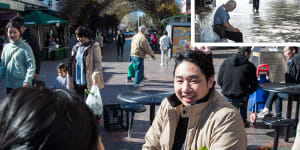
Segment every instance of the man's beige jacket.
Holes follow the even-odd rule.
[[[149,44],[148,40],[142,32],[139,32],[139,33],[133,36],[131,44],[131,56],[136,56],[144,58],[146,57],[146,53],[147,54],[151,56],[154,56],[154,54]]]
[[[237,109],[225,100],[217,91],[213,90],[208,101],[192,105],[184,108],[182,104],[177,98],[175,94],[174,94],[163,100],[163,101],[151,126],[147,132],[145,138],[146,142],[143,146],[143,150],[172,150],[176,129],[180,116],[189,118],[188,127],[186,134],[181,136],[186,136],[184,147],[185,150],[199,150],[203,146],[210,150],[247,150],[247,137],[242,119]]]

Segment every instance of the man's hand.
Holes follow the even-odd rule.
[[[233,32],[240,32],[240,30],[238,28],[234,28]]]
[[[150,57],[153,59],[154,61],[156,58],[154,55]]]
[[[29,87],[29,84],[26,82],[24,82],[23,85],[23,87]]]

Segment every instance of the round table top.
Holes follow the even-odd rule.
[[[288,83],[266,83],[262,85],[260,85],[260,87],[261,89],[272,92],[281,93],[293,94],[300,95],[300,84]]]
[[[117,96],[118,99],[125,102],[134,103],[138,103],[146,105],[160,105],[160,104],[164,98],[174,93],[172,92],[167,91],[151,90],[126,90],[128,91],[124,91]]]

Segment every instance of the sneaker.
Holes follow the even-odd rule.
[[[134,87],[141,87],[145,85],[142,83],[138,84],[135,84]]]
[[[125,82],[129,83],[134,82],[130,79],[127,78],[126,77]]]
[[[259,118],[264,118],[265,116],[270,114],[270,113],[268,108],[265,108],[259,112],[257,116]]]

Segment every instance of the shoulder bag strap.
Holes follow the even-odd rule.
[[[18,47],[17,50],[14,51],[7,64],[8,65],[11,61],[13,57],[14,57],[16,53],[19,49]]]

